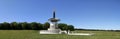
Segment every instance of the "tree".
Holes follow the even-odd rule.
[[[18,29],[16,30],[22,30],[23,28],[22,27],[22,23],[18,23],[16,28]]]
[[[2,23],[0,23],[0,29],[2,29]]]
[[[50,23],[47,22],[43,24],[43,29],[46,30],[50,27]]]
[[[9,23],[5,22],[4,23],[0,23],[0,29],[3,30],[10,30],[11,28]]]
[[[5,22],[2,24],[2,28],[6,30],[7,30],[11,29],[10,24],[6,22]]]
[[[30,25],[32,29],[32,30],[36,30],[40,27],[38,27],[38,24],[39,23],[34,22],[30,23]]]
[[[21,25],[24,30],[30,30],[31,28],[29,25],[29,23],[25,22],[24,21]]]
[[[61,30],[66,30],[67,28],[67,24],[63,23],[59,23],[58,26]]]
[[[72,25],[68,25],[67,29],[71,31],[74,31],[74,26]]]
[[[39,23],[38,24],[39,30],[42,30],[43,28],[43,24]]]
[[[3,30],[4,28],[2,27],[4,27],[2,22],[1,24],[0,22],[0,29]]]
[[[46,22],[43,24],[35,22],[30,23],[24,22],[16,23],[18,22],[13,22],[9,23],[5,22],[4,23],[0,23],[0,29],[3,30],[46,30],[50,27],[50,23]],[[64,23],[59,23],[58,25],[58,29],[59,28],[62,30],[70,30],[70,31],[74,30],[74,26],[72,25],[68,25]]]
[[[17,29],[16,27],[18,26],[18,23],[17,22],[12,22],[10,25],[11,29],[14,29],[12,30]]]

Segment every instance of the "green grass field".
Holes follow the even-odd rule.
[[[120,32],[116,32],[104,31],[82,31],[78,30],[80,31],[76,31],[74,32],[79,32],[84,33],[82,32],[87,33],[94,33],[94,35],[90,36],[72,36],[64,34],[50,35],[43,35],[39,34],[39,31],[31,30],[0,30],[0,39],[120,39]]]

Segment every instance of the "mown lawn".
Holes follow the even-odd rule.
[[[39,34],[39,31],[33,30],[0,30],[0,39],[120,39],[120,32],[116,32],[104,31],[81,31],[79,30],[74,32],[88,33],[94,33],[94,35],[90,36],[72,36],[64,34],[50,35],[43,35]]]

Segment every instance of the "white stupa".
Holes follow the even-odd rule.
[[[90,36],[94,34],[92,33],[70,33],[70,31],[63,31],[59,28],[58,27],[58,23],[57,22],[61,20],[59,19],[57,19],[55,14],[55,10],[53,13],[53,18],[51,18],[49,19],[50,23],[50,28],[47,29],[49,30],[42,30],[41,29],[40,34],[62,34],[75,35],[88,35],[86,36],[90,35]]]
[[[55,14],[55,10],[53,13],[53,18],[51,18],[49,19],[50,23],[50,28],[47,29],[49,30],[42,30],[41,29],[40,34],[61,34],[61,32],[64,32],[60,30],[62,29],[58,28],[58,23],[57,22],[61,20],[59,19],[57,19]]]

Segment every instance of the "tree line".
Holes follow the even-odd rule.
[[[43,23],[45,24],[34,22],[29,23],[27,22],[18,22],[20,23],[16,22],[7,23],[9,22],[2,22],[4,23],[0,23],[0,30],[46,30],[50,27],[50,23],[49,22]],[[64,23],[59,23],[58,26],[61,30],[68,30],[73,31],[74,30],[74,26],[72,25],[68,25]]]
[[[109,31],[120,32],[120,30],[107,30],[95,29],[86,29],[78,28],[80,29],[76,29],[74,30],[79,30],[90,31]]]

